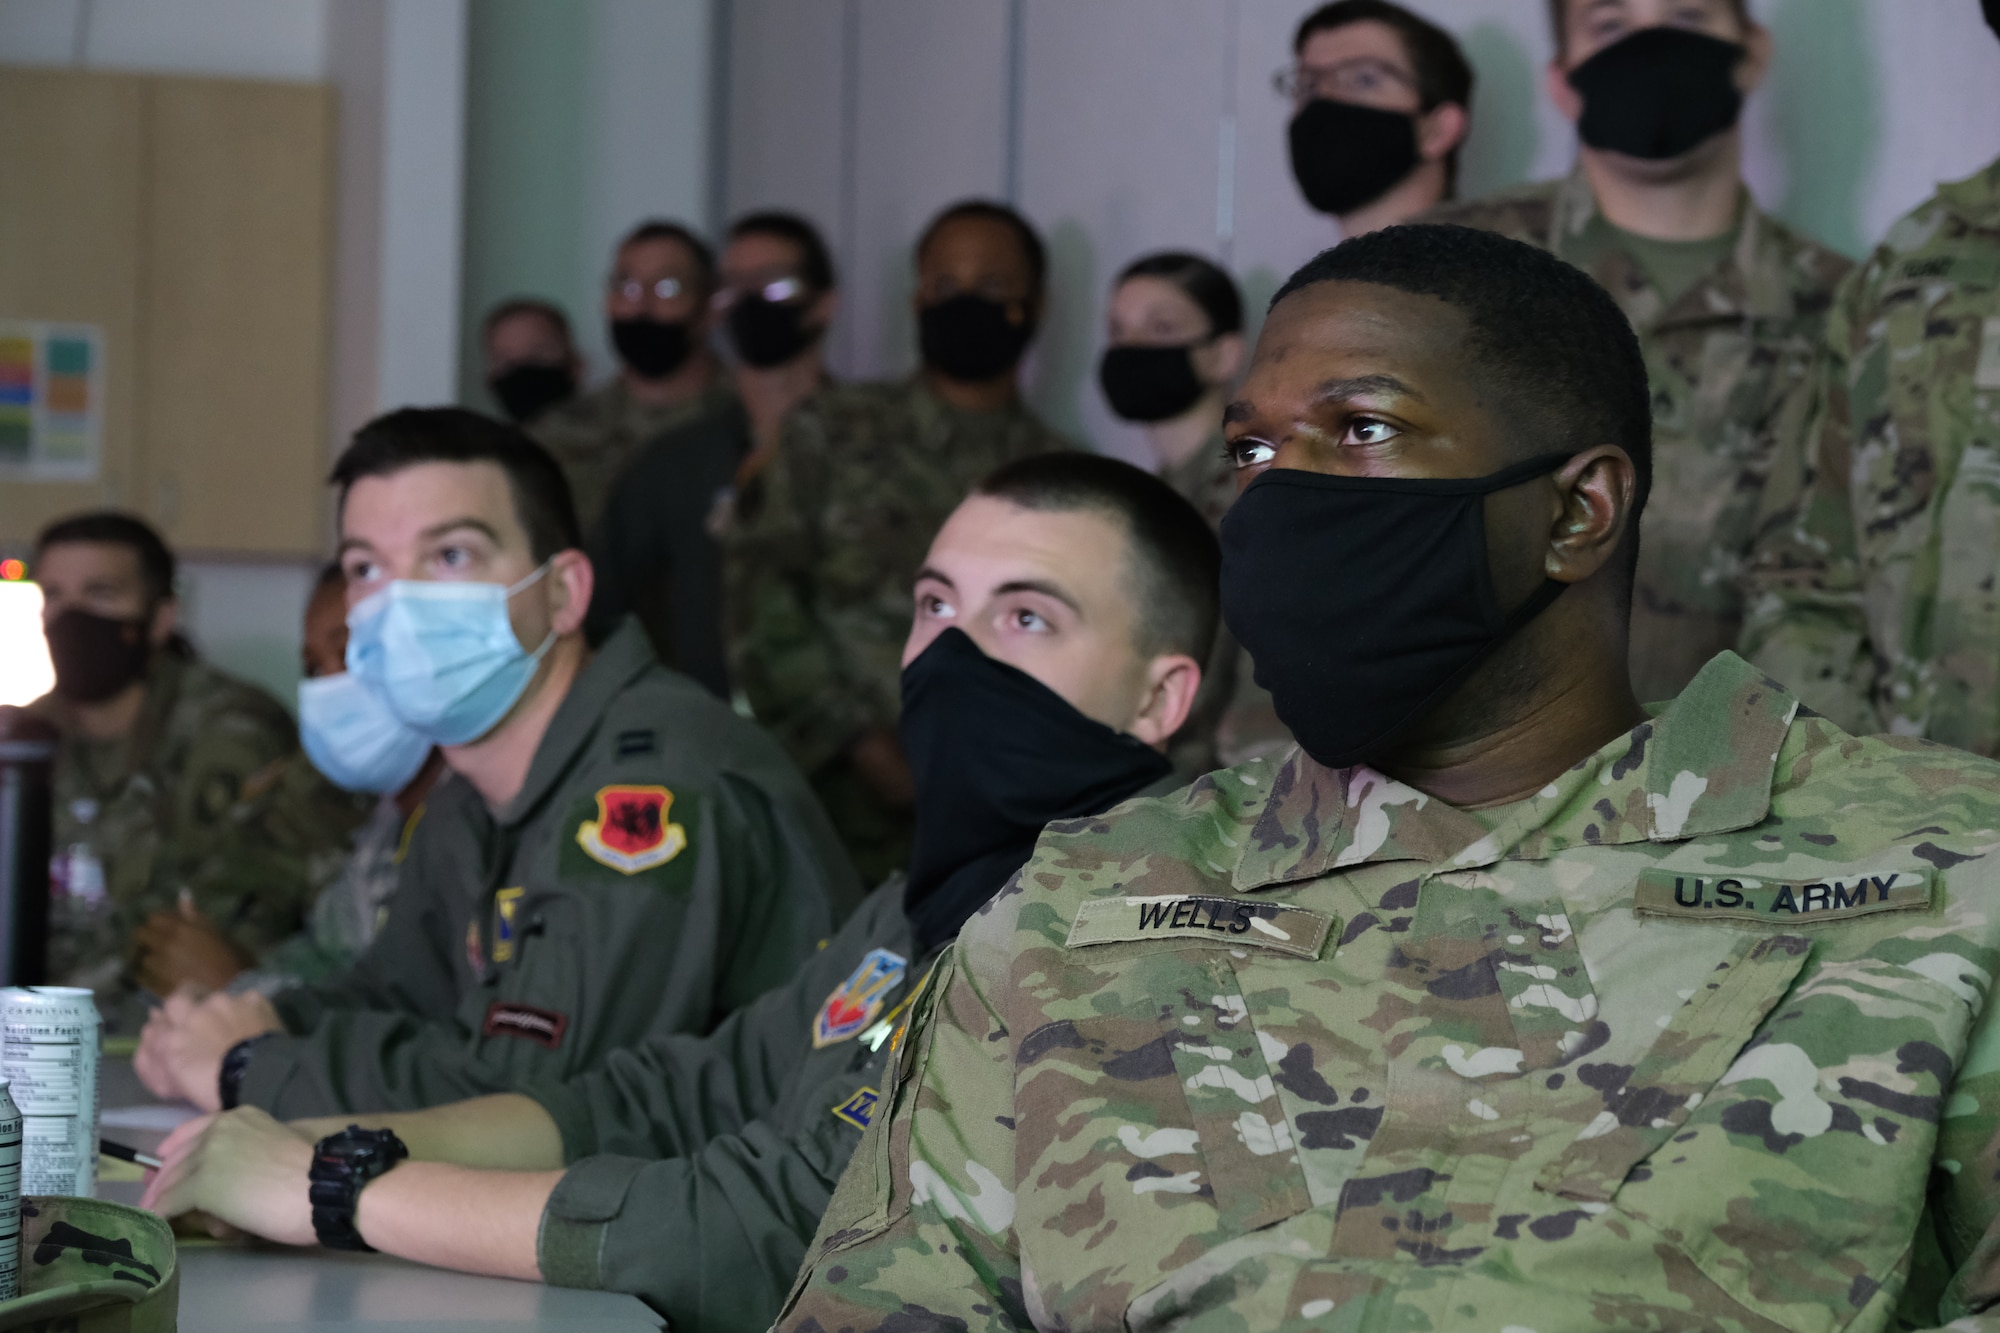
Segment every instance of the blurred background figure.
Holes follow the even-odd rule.
[[[654,220],[639,224],[618,243],[604,293],[604,315],[619,365],[612,379],[536,419],[532,434],[555,455],[569,481],[578,515],[587,529],[597,521],[614,478],[647,441],[714,408],[732,392],[708,343],[717,275],[713,251],[694,231],[677,222]]]
[[[728,348],[734,395],[713,394],[706,410],[646,443],[620,474],[588,539],[598,577],[586,629],[593,641],[602,640],[628,612],[637,617],[661,662],[695,679],[722,698],[731,695],[722,634],[721,536],[733,519],[735,494],[760,472],[776,451],[780,427],[794,408],[829,382],[823,343],[838,302],[833,264],[825,242],[812,224],[796,214],[769,211],[745,215],[730,226],[712,306]]]
[[[1300,191],[1313,209],[1336,218],[1343,238],[1403,222],[1453,196],[1460,148],[1469,133],[1474,73],[1455,40],[1443,29],[1391,0],[1335,0],[1310,13],[1298,26],[1293,44],[1295,63],[1275,75],[1275,86],[1295,104],[1288,131],[1290,165]]]
[[[1741,0],[1550,0],[1557,56],[1547,70],[1547,90],[1558,109],[1579,128],[1578,165],[1569,178],[1516,187],[1480,201],[1435,210],[1427,219],[1493,230],[1549,250],[1594,276],[1626,310],[1646,355],[1654,406],[1655,468],[1652,498],[1644,513],[1631,623],[1633,687],[1644,701],[1673,698],[1715,653],[1735,646],[1742,626],[1743,570],[1779,427],[1780,407],[1805,376],[1834,288],[1852,266],[1845,258],[1762,212],[1742,181],[1742,107],[1769,69],[1774,42]]]
[[[156,912],[199,914],[218,925],[217,936],[240,968],[298,929],[318,887],[313,867],[323,851],[341,846],[354,818],[290,830],[269,818],[270,800],[298,747],[293,721],[275,698],[202,663],[177,629],[173,555],[151,526],[129,515],[105,510],[52,523],[36,540],[34,568],[45,595],[44,629],[56,675],[55,689],[29,707],[62,732],[56,771],[49,976],[57,983],[92,987],[110,1032],[135,1033],[144,1015],[142,988],[158,994],[189,978],[177,956],[152,960],[139,925]]]
[[[897,738],[901,649],[912,619],[906,591],[937,528],[980,477],[1013,459],[1072,447],[1030,411],[1020,396],[1020,363],[1039,327],[1046,302],[1047,254],[1041,238],[1024,216],[1003,204],[976,199],[952,205],[934,217],[915,245],[916,286],[912,301],[922,364],[903,381],[831,387],[808,400],[786,422],[771,461],[740,493],[726,541],[726,630],[731,678],[763,725],[778,738],[814,785],[866,881],[878,880],[908,861],[913,797],[909,768]]]
[[[568,318],[553,302],[519,296],[494,307],[483,320],[481,345],[484,356],[486,385],[509,419],[525,424],[575,397],[582,379],[583,362],[574,345]]]

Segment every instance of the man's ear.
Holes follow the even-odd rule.
[[[1441,161],[1463,143],[1469,131],[1470,122],[1465,108],[1457,103],[1444,102],[1419,116],[1417,124],[1419,155],[1425,161]]]
[[[1761,86],[1767,76],[1774,51],[1774,43],[1770,31],[1762,25],[1752,21],[1748,26],[1743,39],[1747,54],[1737,68],[1736,83],[1746,95]]]
[[[1152,658],[1146,667],[1139,710],[1125,731],[1147,744],[1161,749],[1185,722],[1191,710],[1202,679],[1202,666],[1193,658],[1184,654],[1163,654]]]
[[[552,557],[549,578],[552,588],[551,627],[559,636],[581,631],[594,589],[594,568],[590,559],[582,550],[572,548],[559,552]]]
[[[178,612],[177,598],[170,595],[161,599],[151,614],[148,632],[150,642],[154,648],[164,647],[177,628]]]
[[[1568,73],[1559,60],[1552,60],[1545,68],[1545,87],[1552,102],[1561,114],[1574,125],[1580,118],[1582,107],[1582,96],[1568,81]]]
[[[830,331],[839,309],[839,297],[837,291],[829,290],[813,300],[807,311],[807,324]]]
[[[1634,507],[1636,496],[1636,470],[1627,452],[1618,446],[1604,445],[1578,453],[1554,475],[1562,504],[1551,531],[1543,572],[1548,578],[1565,583],[1580,583],[1592,577],[1611,560],[1637,519]]]

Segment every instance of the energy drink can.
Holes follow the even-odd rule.
[[[96,1184],[101,1023],[90,989],[61,987],[0,988],[0,1079],[8,1082],[22,1123],[21,1194],[92,1197]]]
[[[5,1082],[0,1082],[0,1301],[12,1299],[19,1295],[20,1238],[21,1227],[21,1170],[23,1135],[21,1117]]]

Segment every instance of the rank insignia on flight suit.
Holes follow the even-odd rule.
[[[674,794],[662,786],[616,785],[602,788],[596,793],[597,819],[584,821],[577,830],[576,842],[592,858],[630,876],[672,861],[688,845],[685,827],[667,821]]]
[[[830,994],[814,1019],[813,1046],[819,1048],[848,1039],[863,1031],[881,1010],[885,997],[904,978],[908,960],[886,949],[878,948],[870,951],[846,980]]]

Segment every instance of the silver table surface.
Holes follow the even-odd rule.
[[[429,1268],[385,1255],[269,1246],[245,1247],[190,1243],[181,1247],[179,1327],[189,1333],[226,1333],[279,1327],[317,1333],[369,1329],[392,1329],[412,1333],[470,1330],[563,1330],[569,1333],[657,1333],[666,1323],[633,1296],[555,1288],[536,1283],[468,1275]],[[157,1104],[132,1075],[130,1059],[106,1057],[101,1070],[102,1105],[107,1109]],[[106,1127],[106,1137],[149,1149],[165,1136],[160,1130]],[[100,1183],[100,1197],[136,1204],[141,1188],[137,1183]]]

